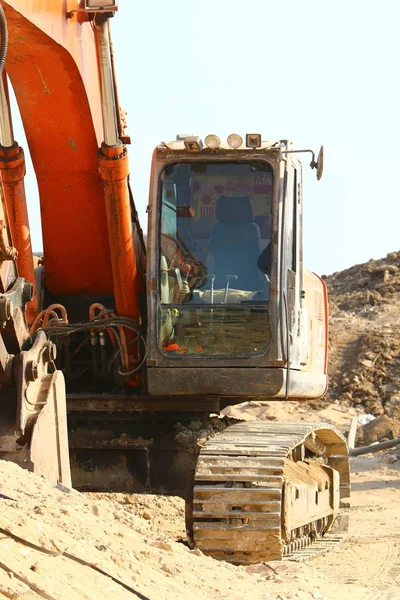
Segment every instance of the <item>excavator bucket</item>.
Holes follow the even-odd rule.
[[[11,388],[2,399],[0,405],[0,459],[14,462],[26,469],[45,478],[55,485],[61,483],[67,487],[72,487],[69,461],[66,410],[65,383],[61,372],[57,371],[49,375],[44,382],[41,394],[43,405],[29,435],[20,437],[16,427],[16,405]]]
[[[14,358],[15,385],[1,388],[0,405],[0,459],[11,461],[45,478],[55,485],[59,483],[71,488],[71,480],[68,447],[65,382],[62,372],[57,370],[49,371],[52,360],[53,345],[48,341],[44,332],[38,332],[30,350],[24,351]]]
[[[61,483],[67,487],[72,488],[68,446],[65,384],[63,375],[59,370],[49,376],[47,398],[46,404],[41,411],[33,428],[30,446],[30,460],[33,472],[44,477],[54,484]]]

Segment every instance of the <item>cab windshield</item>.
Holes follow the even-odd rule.
[[[264,162],[207,162],[203,161],[168,165],[161,175],[160,303],[159,339],[161,350],[171,356],[194,355],[254,355],[266,353],[270,342],[268,312],[271,260],[271,230],[273,175],[271,166]]]

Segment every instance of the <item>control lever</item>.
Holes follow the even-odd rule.
[[[214,302],[214,290],[215,274],[212,274],[211,277],[211,281],[210,298],[210,304],[213,304]]]
[[[186,272],[184,276],[182,278],[182,286],[180,291],[178,295],[177,302],[180,303],[184,303],[190,295],[190,289],[188,281],[189,275],[191,270],[191,266],[189,264],[185,263],[183,266]]]
[[[226,285],[224,297],[224,304],[226,304],[227,303],[229,288],[231,280],[237,280],[238,278],[238,276],[234,275],[226,275],[227,282]]]

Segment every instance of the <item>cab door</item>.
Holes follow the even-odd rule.
[[[300,351],[301,311],[302,265],[301,220],[301,170],[299,164],[289,161],[287,175],[287,181],[285,205],[284,251],[286,267],[286,319],[288,327],[289,359],[290,368],[300,369],[301,363]]]

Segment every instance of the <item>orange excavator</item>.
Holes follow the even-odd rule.
[[[332,547],[345,536],[349,498],[349,469],[346,443],[342,435],[328,424],[296,423],[238,423],[228,426],[218,418],[219,433],[194,446],[186,440],[200,437],[209,416],[230,405],[248,400],[302,400],[322,397],[327,387],[327,299],[325,283],[302,265],[302,174],[299,153],[311,152],[311,165],[321,178],[323,157],[308,150],[295,150],[287,140],[264,141],[260,134],[230,135],[225,143],[212,133],[204,139],[193,135],[178,135],[176,140],[161,142],[154,151],[151,172],[147,250],[129,185],[128,138],[118,96],[110,23],[117,12],[117,0],[0,0],[0,171],[1,175],[0,232],[0,456],[66,487],[73,486],[128,490],[161,488],[185,493],[189,541],[209,555],[239,564],[289,557],[305,557]],[[44,256],[34,256],[31,246],[24,185],[25,155],[14,138],[9,82],[14,90],[39,188]]]

